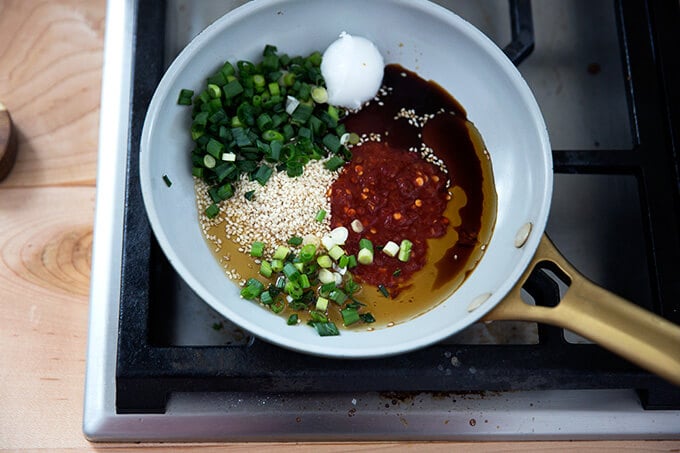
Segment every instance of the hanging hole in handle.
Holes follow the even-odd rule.
[[[528,293],[536,306],[551,307],[556,307],[563,298],[571,284],[571,278],[552,261],[540,261],[534,267],[531,273],[521,288]],[[523,298],[524,302],[531,305],[530,302]]]

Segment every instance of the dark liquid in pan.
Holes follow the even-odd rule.
[[[398,65],[387,65],[385,71],[383,85],[389,89],[355,115],[350,115],[345,122],[347,130],[361,134],[379,134],[382,143],[390,148],[419,150],[424,143],[445,164],[450,182],[448,190],[451,198],[443,214],[450,221],[446,233],[441,237],[429,239],[426,263],[408,282],[402,282],[401,290],[395,299],[386,299],[372,288],[366,288],[361,296],[379,323],[400,322],[422,313],[437,305],[455,291],[476,266],[491,236],[495,222],[497,202],[490,159],[479,133],[467,117],[465,110],[452,96],[436,83],[426,80]],[[408,118],[398,117],[402,109],[413,110],[417,119],[411,125]],[[334,226],[349,220],[339,218],[338,213],[332,212]],[[428,115],[421,128],[418,120]],[[349,253],[357,252],[348,246]]]

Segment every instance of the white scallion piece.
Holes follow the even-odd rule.
[[[320,282],[323,284],[334,282],[335,282],[335,278],[334,273],[328,270],[329,269],[322,268],[319,272],[318,277]]]
[[[392,241],[388,241],[387,243],[382,250],[384,253],[391,257],[395,257],[399,251],[399,245]]]
[[[321,244],[321,242],[318,236],[312,234],[308,234],[303,237],[303,239],[302,246],[311,244],[317,247],[318,248]]]
[[[364,265],[368,265],[373,263],[373,253],[370,249],[362,248],[364,249],[360,249],[357,255],[357,260],[359,263]]]
[[[327,310],[329,300],[326,298],[322,297],[318,297],[317,301],[316,302],[316,309],[323,312]]]
[[[343,226],[339,226],[334,229],[330,232],[330,236],[334,239],[336,245],[344,245],[348,237],[348,233],[349,233],[347,228]]]
[[[286,105],[285,109],[288,114],[291,115],[296,110],[300,103],[300,101],[294,97],[289,95],[288,94],[286,101]]]

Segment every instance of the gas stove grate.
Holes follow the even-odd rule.
[[[561,329],[539,324],[537,345],[460,345],[440,344],[396,357],[358,361],[323,359],[290,352],[256,339],[245,345],[222,346],[172,346],[154,341],[153,309],[162,303],[178,278],[154,239],[143,205],[138,172],[139,143],[146,109],[164,69],[163,55],[165,26],[165,3],[140,1],[137,6],[135,29],[132,107],[129,130],[116,386],[117,413],[164,413],[168,396],[175,392],[327,392],[355,392],[366,391],[414,393],[423,391],[452,393],[463,392],[562,389],[637,389],[646,409],[680,408],[680,390],[593,344],[568,344]],[[676,278],[680,257],[680,185],[676,144],[680,142],[680,107],[669,99],[679,99],[680,66],[677,58],[673,59],[678,42],[677,24],[680,20],[677,2],[627,1],[615,4],[634,144],[631,150],[553,150],[555,172],[567,174],[604,174],[634,176],[639,189],[651,294],[649,309],[680,325],[680,279]],[[510,1],[513,42],[504,50],[517,64],[533,50],[533,33],[529,0]],[[539,272],[535,272],[526,288],[540,305],[554,305],[560,299],[554,282]],[[451,350],[465,368],[451,367]]]

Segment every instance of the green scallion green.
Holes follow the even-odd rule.
[[[299,254],[299,258],[301,262],[305,263],[309,262],[313,259],[316,254],[317,249],[316,245],[312,244],[305,244],[301,249]]]
[[[273,255],[272,258],[278,260],[285,260],[289,253],[290,253],[290,249],[284,246],[278,246]]]
[[[298,236],[294,236],[290,238],[289,238],[287,242],[290,245],[294,246],[298,246],[302,244],[303,240],[303,238]]]
[[[206,208],[205,213],[207,217],[211,219],[215,217],[216,217],[219,212],[219,207],[214,203],[212,204]]]
[[[315,219],[317,222],[321,222],[325,219],[326,215],[327,214],[325,210],[321,209],[316,213]]]
[[[245,299],[251,300],[257,298],[262,294],[264,290],[264,286],[258,279],[250,278],[242,289],[240,295]]]
[[[194,94],[194,90],[185,89],[181,89],[179,94],[177,103],[180,105],[192,105],[192,98]]]
[[[344,326],[348,326],[354,324],[360,320],[360,316],[357,310],[353,308],[347,308],[340,311],[343,319]]]
[[[359,315],[361,319],[364,323],[372,323],[377,322],[371,313],[362,313],[364,314],[359,314]]]
[[[269,278],[272,276],[273,272],[272,266],[270,262],[266,261],[262,261],[260,267],[260,271],[259,271],[261,275],[267,278]]]
[[[250,255],[253,257],[262,257],[264,253],[265,245],[263,242],[259,241],[254,241],[251,245]]]
[[[345,160],[342,158],[338,156],[333,156],[327,160],[324,164],[324,167],[329,170],[334,171],[340,169],[345,164]]]
[[[339,331],[337,327],[334,323],[330,322],[317,322],[313,321],[308,323],[315,328],[320,336],[335,336],[339,335]]]

